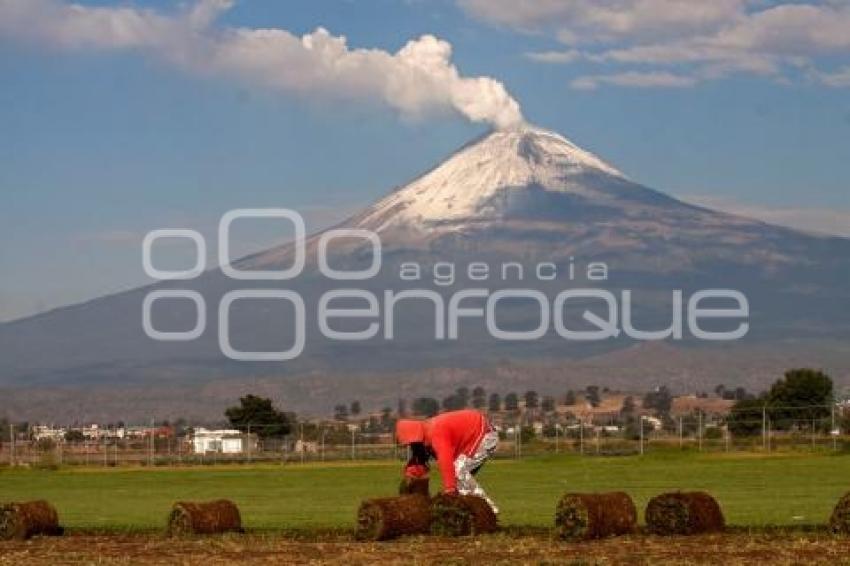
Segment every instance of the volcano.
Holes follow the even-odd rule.
[[[367,280],[344,283],[380,297],[388,290],[425,289],[444,297],[463,289],[533,288],[547,294],[578,286],[631,291],[639,304],[635,316],[645,328],[658,328],[670,323],[670,295],[673,290],[734,289],[748,296],[750,333],[733,346],[687,342],[667,344],[671,370],[683,387],[721,383],[736,386],[743,367],[781,366],[792,352],[794,361],[828,368],[839,381],[850,381],[850,290],[850,240],[809,234],[688,204],[635,182],[613,166],[556,133],[529,125],[490,133],[458,150],[445,161],[336,227],[365,230],[379,234],[382,250],[380,273]],[[187,407],[220,406],[221,398],[243,390],[249,381],[308,409],[327,410],[344,394],[387,400],[402,389],[412,394],[427,386],[408,386],[410,381],[437,371],[473,372],[509,362],[514,368],[543,363],[554,369],[597,359],[599,368],[629,352],[628,380],[636,390],[658,380],[657,347],[619,339],[590,343],[568,343],[551,331],[537,341],[494,341],[475,320],[459,328],[460,340],[448,341],[435,338],[436,312],[428,301],[413,301],[398,313],[392,341],[383,334],[357,343],[325,339],[312,316],[323,294],[342,285],[321,275],[315,262],[320,233],[307,237],[305,271],[295,280],[252,282],[231,279],[216,268],[191,281],[165,282],[0,325],[0,382],[7,405],[15,410],[55,410],[93,394],[100,401],[84,403],[84,414],[128,415],[140,407],[138,396],[146,396],[158,414],[193,414]],[[223,295],[237,288],[284,288],[299,292],[307,307],[306,347],[297,359],[278,363],[237,362],[221,354],[217,309]],[[141,330],[142,302],[151,289],[192,289],[205,297],[208,323],[201,337],[188,342],[157,342]],[[230,318],[230,333],[241,349],[272,351],[293,342],[292,313],[261,301],[249,301]],[[335,244],[328,257],[335,269],[362,270],[373,261],[371,244],[356,239]],[[233,262],[239,270],[273,270],[291,266],[296,244],[286,244]],[[158,329],[192,328],[195,307],[183,301],[154,312]],[[534,324],[536,311],[520,301],[505,308],[505,324],[520,329]],[[587,265],[605,265],[605,281],[590,281]],[[535,277],[541,263],[559,275],[553,278]],[[404,268],[416,265],[421,272],[418,278],[401,277]],[[642,350],[653,370],[641,373]],[[174,391],[203,391],[188,399]],[[570,377],[583,386],[588,373]],[[555,384],[552,372],[537,380]],[[342,328],[357,328],[352,320]],[[158,387],[164,393],[148,397]]]

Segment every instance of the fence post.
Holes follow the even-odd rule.
[[[833,451],[837,450],[837,436],[835,433],[836,429],[835,420],[835,406],[834,402],[831,406],[831,420],[830,435],[832,438]]]
[[[812,420],[812,448],[814,452],[816,448],[816,421],[814,417]]]
[[[698,449],[701,453],[703,445],[703,413],[700,409],[698,412],[698,429],[697,433],[698,437]]]
[[[644,416],[642,415],[640,416],[639,435],[639,450],[641,455],[645,454],[644,453]]]
[[[682,449],[683,447],[683,417],[679,414],[678,421],[678,430],[679,444],[679,448]]]
[[[763,450],[769,451],[767,432],[768,432],[767,427],[766,409],[766,405],[763,405],[762,414],[762,432],[763,446]]]
[[[356,433],[355,429],[352,428],[351,455],[351,459],[354,460],[356,459]]]
[[[521,422],[518,429],[517,427],[516,444],[516,458],[522,458],[522,424]]]
[[[584,438],[583,431],[584,427],[583,424],[583,420],[579,420],[580,442],[580,454],[584,456]]]
[[[768,419],[767,422],[767,448],[768,454],[771,450],[770,441],[771,440],[770,435],[770,419]]]
[[[555,454],[559,453],[559,436],[558,431],[559,427],[558,423],[555,423],[554,427],[555,435]]]
[[[10,451],[11,449],[10,458],[10,464],[13,468],[16,464],[16,450],[15,425],[10,423]]]

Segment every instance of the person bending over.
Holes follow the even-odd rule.
[[[400,419],[396,425],[396,435],[399,443],[410,448],[410,457],[405,465],[403,473],[406,478],[427,478],[429,471],[429,460],[435,457],[442,477],[443,492],[449,494],[474,495],[484,498],[496,514],[499,510],[477,482],[474,476],[496,449],[498,442],[498,435],[483,414],[476,410],[466,409],[443,413],[427,420]]]

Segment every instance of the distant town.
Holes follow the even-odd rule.
[[[191,423],[181,419],[143,424],[115,423],[14,423],[0,419],[0,463],[120,463],[154,464],[196,459],[249,457],[253,459],[364,458],[399,454],[392,435],[395,420],[402,417],[427,418],[443,411],[471,408],[485,412],[501,436],[501,453],[517,455],[523,450],[574,450],[584,453],[641,453],[650,442],[711,449],[778,448],[789,444],[834,445],[850,432],[850,396],[833,393],[832,380],[820,371],[803,369],[790,371],[768,391],[756,395],[741,388],[716,387],[713,391],[676,395],[663,386],[642,394],[623,392],[593,385],[556,396],[529,390],[521,394],[488,392],[482,387],[460,387],[441,400],[429,397],[399,399],[396,406],[366,412],[358,400],[336,405],[328,417],[299,419],[296,414],[278,409],[271,399],[248,394],[238,404],[225,410],[221,422]]]

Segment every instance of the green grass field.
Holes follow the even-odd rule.
[[[335,529],[352,527],[357,505],[364,498],[394,494],[398,484],[400,465],[394,462],[269,465],[182,468],[82,469],[78,468],[49,471],[6,469],[0,471],[0,500],[49,499],[59,510],[63,523],[72,529],[127,530],[160,529],[171,505],[176,499],[200,500],[224,497],[234,500],[240,506],[247,529]],[[786,455],[778,456],[658,453],[645,456],[613,457],[556,456],[489,462],[481,472],[480,481],[501,507],[503,525],[550,526],[557,497],[566,490],[585,491],[624,490],[631,494],[641,510],[651,495],[674,489],[704,489],[717,496],[730,524],[739,526],[823,524],[839,496],[850,489],[850,455]]]

